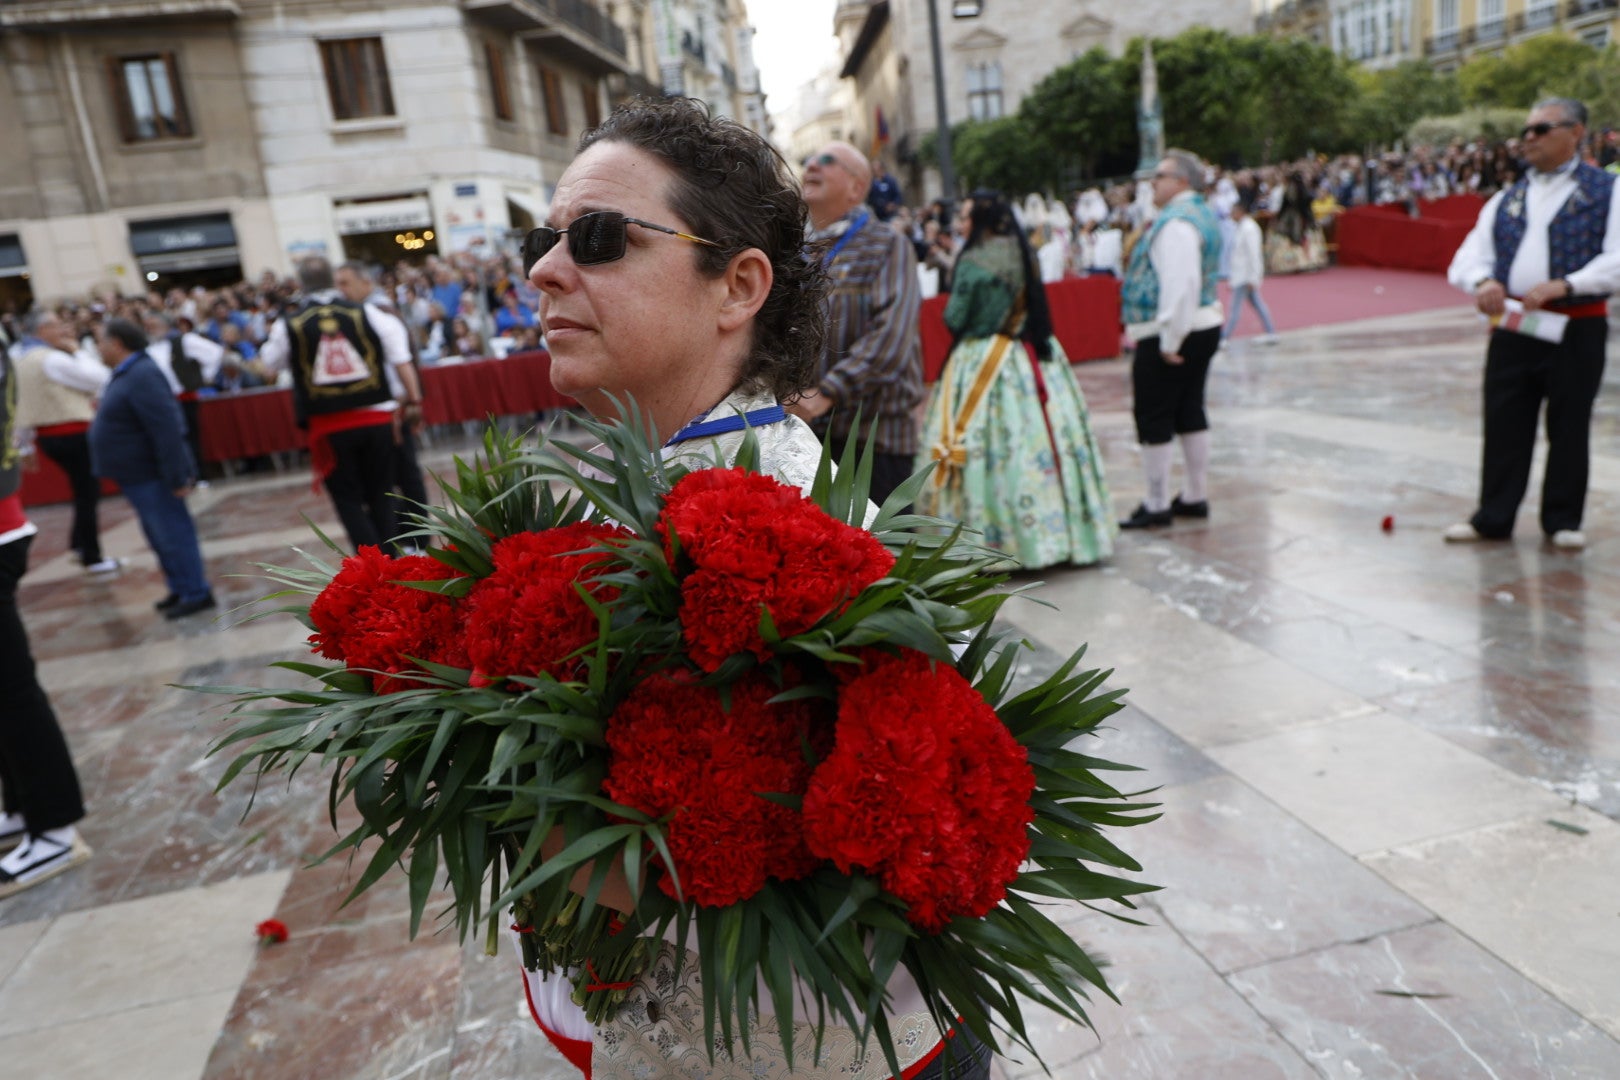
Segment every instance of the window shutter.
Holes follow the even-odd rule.
[[[122,60],[115,56],[106,56],[105,63],[116,117],[122,142],[129,143],[136,141],[136,135],[133,115],[124,78]]]

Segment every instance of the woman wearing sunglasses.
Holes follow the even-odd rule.
[[[764,139],[730,120],[712,119],[697,101],[669,99],[625,105],[583,137],[579,154],[559,181],[545,227],[531,231],[523,246],[523,267],[541,294],[540,319],[552,360],[552,384],[598,416],[616,416],[613,399],[633,398],[670,455],[709,461],[717,448],[728,461],[742,442],[744,423],[755,430],[762,471],[805,488],[812,482],[822,448],[807,425],[780,408],[812,382],[822,346],[825,278],[821,260],[804,256],[807,208],[785,162]],[[548,1037],[592,1078],[703,1076],[709,1054],[700,1010],[657,1007],[657,1002],[701,1001],[699,958],[689,954],[677,986],[654,986],[652,974],[644,976],[614,1017],[595,1030],[568,997],[570,983],[525,972],[531,1013]],[[920,992],[903,968],[887,989],[891,1030],[910,1036],[902,1050],[903,1080],[983,1080],[988,1074],[989,1052],[966,1032],[951,1040],[952,1054],[937,1053],[944,1039],[923,1007]],[[714,1075],[789,1077],[767,994],[761,997],[762,1026],[750,1034],[751,1052],[733,1063],[718,1054]],[[832,1069],[807,1062],[801,1040],[791,1076],[832,1078]],[[827,1046],[857,1038],[828,1024]],[[628,911],[635,902],[622,892],[602,899]]]
[[[755,428],[765,466],[786,482],[809,485],[821,448],[809,428],[779,407],[811,381],[823,338],[821,266],[803,259],[805,207],[785,163],[770,145],[737,124],[709,118],[693,103],[660,101],[622,109],[583,137],[579,154],[560,179],[545,227],[533,230],[523,243],[523,266],[540,294],[540,323],[552,361],[552,384],[598,416],[616,416],[613,400],[635,399],[654,435],[676,454],[708,454],[713,443],[690,432],[712,432],[711,418],[733,429],[719,433],[719,446],[728,457],[741,443],[743,422]]]

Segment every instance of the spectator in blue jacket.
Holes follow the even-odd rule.
[[[197,468],[187,443],[185,420],[161,370],[145,350],[148,341],[142,329],[126,319],[114,318],[106,322],[98,341],[103,361],[112,371],[89,434],[93,466],[97,475],[115,481],[137,514],[141,527],[162,568],[170,593],[155,605],[170,620],[215,608],[216,600],[207,581],[195,527],[184,500],[197,480]]]

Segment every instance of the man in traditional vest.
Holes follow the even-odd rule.
[[[73,328],[52,312],[38,312],[27,318],[17,352],[15,377],[18,402],[16,425],[19,431],[32,431],[38,449],[61,468],[70,482],[74,505],[69,544],[87,573],[94,575],[117,574],[121,561],[104,557],[99,541],[98,508],[102,485],[93,473],[87,436],[94,414],[94,401],[107,382],[107,371],[94,356],[78,354]]]
[[[1207,472],[1210,449],[1204,398],[1209,365],[1220,343],[1222,308],[1216,294],[1221,244],[1217,221],[1200,194],[1205,178],[1203,163],[1192,153],[1172,149],[1156,167],[1151,182],[1156,215],[1130,252],[1122,288],[1122,317],[1134,346],[1132,373],[1133,409],[1146,480],[1144,499],[1120,527],[1138,529],[1170,526],[1175,516],[1208,517]],[[1173,442],[1179,436],[1186,470],[1180,495],[1170,495]]]
[[[1479,504],[1470,519],[1446,528],[1443,539],[1460,543],[1509,538],[1528,483],[1540,411],[1545,400],[1548,449],[1540,508],[1540,528],[1555,548],[1584,549],[1583,514],[1589,474],[1589,430],[1594,400],[1602,382],[1608,331],[1606,297],[1620,287],[1620,207],[1613,195],[1617,177],[1581,160],[1579,152],[1588,114],[1584,104],[1571,99],[1550,98],[1533,106],[1522,134],[1522,151],[1530,167],[1526,176],[1491,198],[1448,269],[1449,281],[1472,296],[1479,311],[1494,320],[1503,317],[1510,297],[1528,311],[1546,310],[1569,318],[1560,340],[1551,341],[1509,328],[1511,315],[1491,332],[1486,358],[1484,386],[1484,440]]]
[[[395,412],[403,406],[405,423],[418,424],[422,389],[411,364],[409,338],[402,323],[373,306],[349,300],[335,288],[333,269],[323,256],[302,259],[297,271],[304,298],[273,328],[260,356],[270,371],[290,366],[298,422],[308,430],[312,466],[317,484],[324,483],[353,548],[391,544],[398,533],[393,501]]]

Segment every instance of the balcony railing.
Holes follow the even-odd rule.
[[[706,63],[706,48],[704,42],[690,31],[682,31],[681,42],[681,50],[701,64]]]
[[[1565,7],[1565,17],[1571,19],[1603,12],[1613,11],[1620,7],[1620,0],[1567,0]]]
[[[596,48],[623,58],[628,58],[626,32],[589,0],[462,0],[462,9],[505,30],[518,33],[557,33],[561,26],[587,40]]]
[[[653,99],[665,96],[664,88],[659,84],[638,73],[622,73],[612,78],[608,86],[609,96],[616,101],[628,100],[637,97]]]
[[[1504,19],[1499,17],[1486,22],[1480,22],[1477,31],[1477,41],[1482,44],[1488,44],[1503,40],[1506,35],[1506,24]]]
[[[620,56],[627,56],[627,45],[625,32],[598,8],[584,0],[542,0],[542,5],[555,13],[562,21],[583,32]]]
[[[1445,32],[1429,38],[1425,44],[1425,54],[1430,55],[1441,55],[1454,52],[1475,43],[1477,35],[1474,28],[1470,27]]]

